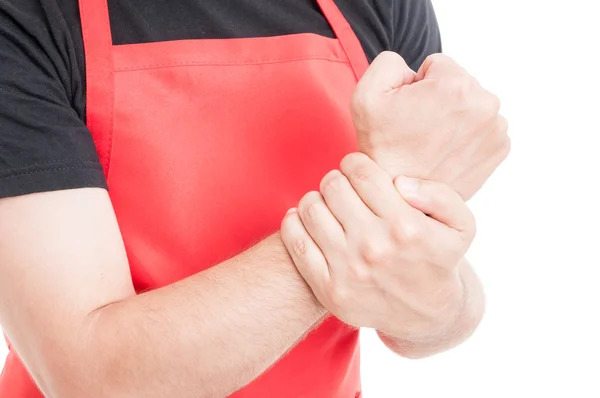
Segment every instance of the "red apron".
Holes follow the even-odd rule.
[[[329,170],[337,168],[343,155],[356,150],[356,140],[349,109],[351,93],[368,64],[360,43],[333,0],[317,1],[338,39],[332,39],[312,34],[300,34],[259,38],[188,40],[113,46],[106,0],[79,0],[85,48],[87,85],[87,124],[93,136],[110,188],[110,194],[126,246],[134,285],[138,291],[158,288],[204,270],[233,256],[278,230],[283,214],[307,192],[318,188],[319,181]],[[237,398],[294,397],[321,398],[354,398],[360,392],[358,332],[331,318],[311,334],[265,374],[231,397]],[[42,397],[13,351],[8,358],[0,384],[0,396],[8,398],[37,398]]]

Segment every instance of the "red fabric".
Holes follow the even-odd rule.
[[[286,210],[295,205],[304,193],[318,188],[319,180],[330,170],[336,168],[344,155],[356,149],[356,140],[349,109],[351,94],[358,79],[369,65],[358,40],[332,0],[320,0],[319,4],[338,38],[332,39],[311,34],[245,39],[193,40],[112,46],[106,0],[80,0],[80,5],[86,56],[87,90],[87,120],[108,180],[110,193],[127,249],[133,281],[138,291],[158,288],[204,270],[233,256],[276,231]],[[360,391],[358,332],[331,318],[310,335],[271,369],[232,397],[239,398],[279,397],[352,398]],[[0,397],[41,398],[13,350],[9,356],[0,384]]]

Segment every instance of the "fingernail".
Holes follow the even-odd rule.
[[[416,193],[418,189],[419,185],[419,184],[418,180],[412,178],[401,176],[396,179],[396,183],[397,187],[401,192],[401,193],[412,194]]]
[[[292,208],[288,210],[286,214],[287,215],[295,213],[297,213],[297,208]]]

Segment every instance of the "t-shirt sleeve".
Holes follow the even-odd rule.
[[[0,0],[0,197],[18,196],[38,192],[88,187],[107,187],[91,135],[84,122],[83,109],[77,110],[75,104],[76,90],[82,90],[84,85],[76,76],[77,62],[67,29],[62,29],[60,19],[55,15],[48,15],[48,11],[41,0]]]
[[[432,54],[442,52],[442,42],[438,23],[431,0],[393,0],[392,12],[394,20],[393,36],[392,41],[394,50],[404,57],[407,63],[413,70],[417,71],[426,58]]]

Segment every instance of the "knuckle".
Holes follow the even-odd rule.
[[[314,222],[318,217],[318,208],[320,204],[321,198],[321,193],[312,191],[306,194],[300,201],[298,208],[301,218],[309,220]]]
[[[403,57],[399,53],[392,51],[384,50],[375,58],[371,64],[372,67],[392,71],[396,71],[401,70],[406,67],[406,63]]]
[[[343,172],[350,171],[358,167],[360,167],[371,159],[365,154],[360,152],[353,152],[344,156],[340,163],[340,168]]]
[[[291,223],[291,219],[290,217],[286,217],[282,220],[280,229],[281,237],[287,248],[288,246],[289,248],[289,243],[292,242],[293,238]]]
[[[472,82],[464,76],[460,75],[455,75],[440,80],[438,88],[443,94],[451,98],[455,104],[463,105],[467,103],[469,99],[472,86]]]
[[[497,129],[502,135],[506,135],[507,131],[508,131],[509,125],[508,120],[503,116],[498,114],[497,119]]]
[[[428,56],[425,60],[422,67],[426,69],[428,74],[441,77],[444,80],[452,76],[457,77],[464,76],[468,76],[467,72],[452,58],[447,55],[441,53],[437,53]]]
[[[394,62],[403,61],[403,58],[397,53],[393,51],[387,50],[383,50],[377,57],[377,59],[382,59],[392,61]]]
[[[379,264],[385,261],[390,255],[388,247],[382,241],[378,242],[372,239],[368,239],[362,246],[360,250],[360,254],[365,263],[369,265],[374,265]]]
[[[391,74],[403,73],[406,68],[408,68],[407,62],[405,60],[399,53],[393,51],[389,51],[385,50],[377,57],[381,59],[383,67]]]
[[[378,105],[379,99],[379,95],[377,91],[372,89],[369,85],[359,83],[355,91],[352,96],[351,101],[351,111],[353,115],[361,115],[363,116],[370,115],[376,112],[379,107]]]
[[[290,253],[301,259],[307,259],[309,252],[309,243],[298,230],[299,225],[301,222],[297,214],[290,214],[283,218],[281,226],[281,231],[280,231],[282,239]]]
[[[300,258],[305,258],[307,254],[307,246],[306,242],[302,239],[295,239],[292,243],[292,249],[295,255]]]
[[[499,144],[499,153],[502,160],[506,159],[510,153],[512,148],[512,144],[511,139],[507,132],[508,132],[508,121],[504,117],[500,116],[498,122],[498,126]]]
[[[293,224],[295,220],[294,221],[294,216],[296,216],[296,214],[286,214],[283,218],[281,222],[281,230],[283,235],[284,233],[286,237],[289,233],[289,231]]]
[[[499,127],[497,131],[498,139],[497,137],[498,142],[497,146],[499,155],[502,160],[506,159],[511,151],[512,145],[511,139],[507,133],[508,126],[507,125],[506,119],[502,118],[505,121],[499,121]]]
[[[415,223],[411,222],[399,222],[394,225],[392,230],[394,239],[397,243],[408,245],[415,244],[420,242],[422,233]]]
[[[402,56],[398,53],[393,51],[385,50],[380,53],[373,61],[371,64],[368,72],[370,72],[374,69],[381,73],[385,73],[389,75],[393,75],[404,71],[408,67],[406,62]]]
[[[314,223],[316,223],[316,222],[318,218],[318,207],[317,203],[314,203],[314,202],[307,205],[304,213],[307,219]]]
[[[344,175],[352,179],[360,181],[367,180],[370,178],[369,168],[371,160],[365,153],[355,152],[357,153],[351,153],[345,156],[342,160],[340,164],[340,168]]]
[[[365,103],[364,97],[365,95],[365,90],[364,86],[359,83],[356,88],[351,98],[351,102],[350,106],[352,115],[355,116],[361,115],[363,111]]]
[[[370,173],[364,168],[358,168],[353,171],[353,172],[349,174],[349,178],[355,181],[368,181],[370,178]]]
[[[435,54],[431,54],[425,58],[427,59],[425,60],[432,62],[442,59],[447,58],[447,55],[446,55],[442,53],[433,53]]]
[[[351,278],[359,284],[369,284],[372,280],[372,275],[368,268],[363,264],[359,262],[349,262],[349,270]]]
[[[425,62],[425,63],[429,64],[448,63],[454,63],[453,59],[449,57],[449,56],[442,53],[435,53],[426,57]]]
[[[338,283],[332,283],[327,292],[328,299],[333,306],[339,308],[344,306],[348,299],[349,294],[347,289]]]
[[[495,115],[500,111],[501,107],[501,102],[500,98],[496,95],[492,93],[488,93],[488,112],[491,114]]]
[[[404,241],[408,243],[415,243],[420,242],[421,237],[421,233],[420,229],[414,224],[412,223],[408,223],[404,226],[403,231]]]
[[[321,181],[320,186],[320,190],[322,193],[329,192],[334,193],[339,191],[343,182],[344,176],[339,170],[331,170]]]

